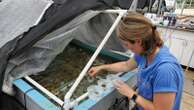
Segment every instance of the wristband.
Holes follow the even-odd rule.
[[[132,95],[131,100],[133,100],[135,103],[138,96],[137,94],[133,94],[133,97]]]

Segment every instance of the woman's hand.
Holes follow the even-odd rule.
[[[95,74],[97,74],[103,71],[103,65],[99,66],[97,66],[90,68],[90,70],[88,72],[89,75],[93,77],[97,75]]]
[[[116,80],[114,84],[116,88],[122,95],[128,96],[126,97],[130,98],[134,95],[132,94],[135,94],[135,91],[127,85],[127,84],[120,80],[117,80],[117,82]]]

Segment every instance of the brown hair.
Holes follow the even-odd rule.
[[[144,50],[144,54],[150,54],[157,46],[160,47],[163,45],[163,41],[160,36],[157,30],[156,31],[156,26],[153,25],[150,20],[143,16],[143,15],[136,12],[128,12],[126,16],[123,17],[119,24],[117,28],[117,33],[120,39],[127,41],[133,44],[133,42],[134,44],[136,39],[141,39],[142,41],[142,46]]]

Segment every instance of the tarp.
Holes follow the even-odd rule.
[[[9,41],[22,34],[23,33],[28,31],[30,27],[31,27],[38,24],[38,23],[41,19],[44,13],[47,9],[53,2],[48,0],[4,0],[0,5],[0,39],[1,37],[0,44],[0,48],[4,45]],[[34,5],[35,4],[37,5]]]
[[[48,9],[41,20],[38,25],[31,28],[30,27],[34,25],[27,26],[26,28],[14,35],[13,34],[5,33],[8,37],[1,43],[2,45],[0,49],[0,79],[1,77],[0,88],[3,83],[3,91],[10,94],[12,93],[12,81],[15,79],[20,78],[26,75],[35,74],[46,69],[46,68],[56,56],[58,54],[63,51],[70,41],[75,38],[83,42],[88,43],[94,45],[98,45],[114,21],[116,16],[111,14],[103,14],[96,10],[102,10],[116,6],[127,8],[130,6],[131,1],[127,0],[82,0],[80,3],[80,0],[54,0],[55,3]],[[108,42],[105,47],[111,49],[115,50],[124,51],[124,48],[120,44],[117,38],[115,32],[113,34]],[[8,31],[13,30],[18,30],[26,26],[17,25],[20,27],[12,27],[12,29],[8,28],[9,26],[4,29]],[[39,13],[39,15],[35,21],[34,26],[40,19],[43,13]],[[10,21],[11,20],[10,25],[15,25],[14,19],[10,19],[13,16],[9,16]],[[22,10],[24,6],[20,6],[23,3],[17,2]],[[10,3],[14,1],[22,1],[20,0],[4,0],[6,1],[10,1]],[[24,10],[27,14],[31,14],[28,9]],[[0,15],[0,19],[4,20],[8,18],[6,18]],[[31,0],[32,1],[44,1],[42,0]],[[14,18],[19,20],[20,16],[16,14],[19,18]],[[21,24],[28,22],[24,20]],[[11,36],[14,36],[10,39],[7,39]],[[29,0],[22,0],[25,2]],[[27,32],[26,31],[30,28],[31,29]],[[126,5],[127,2],[130,5]],[[142,4],[137,6],[143,6]],[[36,9],[37,7],[31,7]],[[94,9],[96,11],[90,11]],[[5,10],[13,9],[10,8]],[[3,1],[0,6],[2,6]],[[16,33],[16,31],[11,32]]]
[[[2,80],[4,79],[3,71],[5,70],[6,66],[7,59],[11,51],[16,45],[17,38],[18,40],[24,32],[26,32],[32,27],[38,24],[45,12],[53,2],[54,1],[48,0],[2,0],[4,1],[0,2],[0,40],[0,62],[1,60],[0,69],[0,88],[2,84]]]

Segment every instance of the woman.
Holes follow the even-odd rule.
[[[88,71],[90,76],[94,76],[99,73],[103,71],[120,72],[127,72],[132,70],[138,68],[137,76],[138,78],[137,86],[138,88],[137,92],[130,87],[122,81],[118,81],[115,85],[117,90],[122,94],[133,100],[137,104],[136,110],[179,110],[180,108],[181,99],[183,84],[183,72],[181,67],[174,56],[170,53],[167,47],[163,45],[163,42],[159,35],[158,31],[157,31],[155,26],[146,18],[142,15],[135,12],[128,12],[128,14],[122,19],[117,28],[117,33],[119,38],[124,46],[129,49],[135,54],[133,58],[131,58],[127,61],[120,62],[111,64],[107,64],[93,67]]]

